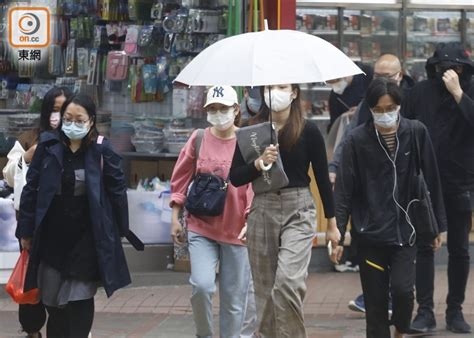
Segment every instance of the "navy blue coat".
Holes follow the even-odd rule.
[[[118,289],[130,284],[131,280],[122,245],[121,238],[129,234],[128,214],[128,207],[125,181],[121,163],[121,157],[113,151],[108,141],[104,139],[103,144],[94,143],[88,146],[85,152],[85,174],[87,194],[89,203],[90,215],[102,284],[109,297]],[[65,146],[60,140],[59,131],[41,133],[39,142],[27,174],[27,183],[23,189],[20,206],[20,210],[16,234],[17,238],[33,238],[33,246],[30,253],[30,261],[25,286],[26,290],[36,287],[37,273],[41,243],[39,240],[42,228],[42,224],[51,202],[60,186]]]

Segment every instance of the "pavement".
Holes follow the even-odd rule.
[[[92,338],[112,337],[117,338],[127,337],[134,338],[181,338],[194,337],[194,327],[189,299],[192,290],[187,281],[188,275],[184,273],[160,272],[144,276],[137,276],[135,285],[118,291],[109,300],[101,289],[96,297],[96,314],[92,331]],[[307,282],[308,290],[304,305],[306,327],[309,338],[365,337],[365,322],[363,314],[350,311],[347,307],[348,302],[360,293],[359,275],[354,273],[323,272],[325,273],[310,273]],[[451,334],[445,330],[444,313],[447,288],[446,266],[436,266],[435,311],[438,323],[438,330],[433,337],[474,337],[474,333],[470,335],[459,335]],[[17,306],[9,298],[0,295],[0,338],[26,337],[20,333],[16,310]],[[468,283],[464,312],[467,321],[474,325],[474,282]],[[214,299],[214,317],[216,334],[218,335],[218,293]],[[148,286],[138,285],[141,283],[149,284]]]

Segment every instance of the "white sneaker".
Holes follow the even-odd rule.
[[[334,265],[334,269],[339,272],[359,272],[359,266],[352,263],[353,262],[347,261],[343,264],[340,264]]]

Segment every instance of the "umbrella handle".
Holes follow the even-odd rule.
[[[265,165],[262,159],[259,162],[260,168],[264,171],[269,171],[272,167],[273,163],[271,163],[267,165]]]

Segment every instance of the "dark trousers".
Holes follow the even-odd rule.
[[[447,314],[454,313],[462,310],[462,305],[464,301],[466,288],[469,272],[470,263],[469,250],[469,235],[472,225],[472,212],[470,202],[470,193],[466,192],[461,194],[451,195],[446,195],[444,199],[447,217],[448,225],[447,247],[449,255],[448,266],[448,285],[447,308]],[[416,269],[416,298],[419,305],[418,313],[433,313],[434,303],[433,299],[434,287],[434,253],[428,242],[419,242],[418,249]]]
[[[90,299],[70,302],[63,308],[52,307],[46,306],[49,316],[47,324],[47,338],[87,338],[92,326],[94,315],[94,298]]]
[[[415,265],[416,251],[416,247],[400,247],[396,246],[386,247],[369,247],[361,246],[358,248],[360,275],[366,311],[366,330],[368,338],[387,338],[391,337],[390,330],[390,323],[394,325],[400,333],[405,333],[409,331],[414,303]],[[390,322],[388,315],[389,292],[391,293],[393,314]]]
[[[19,321],[22,327],[23,331],[29,334],[39,332],[44,325],[46,321],[46,311],[44,306],[41,302],[37,304],[20,304],[18,312],[19,317]]]

